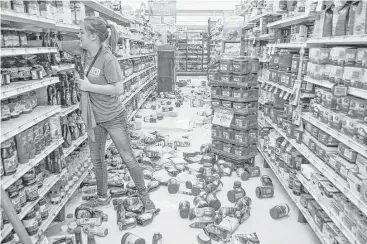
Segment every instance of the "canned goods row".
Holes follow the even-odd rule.
[[[234,154],[238,156],[244,157],[257,152],[257,145],[255,144],[251,144],[247,146],[241,146],[228,143],[220,142],[222,141],[213,140],[213,144],[214,148],[220,151],[222,151],[226,153]]]
[[[228,128],[214,125],[212,127],[212,137],[215,138],[223,138],[228,140],[232,140],[243,144],[254,143],[256,143],[257,139],[258,130],[257,129],[253,129],[246,131],[241,131]]]
[[[211,94],[215,96],[223,96],[237,98],[255,98],[259,97],[259,89],[257,88],[233,88],[227,87],[213,86],[211,89]]]

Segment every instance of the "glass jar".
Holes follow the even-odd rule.
[[[6,121],[10,119],[11,117],[10,109],[8,100],[5,100],[1,102],[1,115],[2,121]]]
[[[21,207],[19,195],[17,186],[13,185],[8,188],[8,193],[10,200],[11,201],[16,212],[18,215],[21,211]]]
[[[17,187],[19,195],[21,207],[25,206],[27,202],[27,200],[25,188],[22,183],[22,179],[19,179],[15,184]]]
[[[13,233],[9,233],[3,240],[1,243],[4,244],[15,244],[14,236]]]
[[[24,101],[24,107],[22,111],[22,113],[27,114],[32,112],[32,101],[30,95],[29,97],[29,93],[27,94],[25,94],[21,96],[21,100]]]
[[[42,218],[40,208],[41,207],[37,204],[36,204],[33,209],[36,214],[38,225],[39,226],[41,226],[42,222]]]
[[[39,16],[40,14],[40,10],[38,2],[35,0],[30,0],[28,1],[27,1],[26,5],[27,13],[31,15],[34,15]]]
[[[28,171],[23,177],[23,181],[25,185],[25,189],[28,202],[29,201],[33,201],[39,198],[38,187],[37,181],[36,179],[35,172],[33,171]]]
[[[14,140],[13,138],[3,142],[1,145],[1,155],[4,168],[4,175],[10,175],[15,173],[18,165],[18,160],[15,145]]]
[[[13,10],[18,13],[24,13],[25,8],[24,5],[24,1],[22,0],[14,0],[12,1],[13,3]]]
[[[38,223],[37,216],[34,210],[31,210],[25,217],[22,222],[26,230],[30,236],[37,234],[39,228]]]
[[[9,105],[8,103],[9,107],[11,116],[11,118],[17,118],[19,117],[21,113],[19,101],[17,97],[18,96],[14,96],[14,97],[9,98]]]
[[[49,196],[50,195],[51,204],[55,204],[55,205],[60,203],[61,201],[61,195],[59,187],[56,185],[51,188],[50,192]]]
[[[45,198],[43,198],[39,201],[38,205],[39,204],[41,216],[42,220],[43,220],[47,219],[49,215],[48,210],[46,205],[46,201]]]

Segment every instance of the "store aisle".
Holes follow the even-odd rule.
[[[298,210],[297,208],[273,173],[271,169],[263,169],[263,159],[258,154],[255,164],[261,167],[261,175],[268,175],[272,178],[275,189],[275,196],[270,199],[258,199],[255,194],[255,188],[261,184],[259,177],[253,178],[246,182],[242,181],[242,186],[246,190],[247,194],[252,200],[251,217],[242,224],[235,233],[247,233],[256,232],[259,238],[261,244],[316,244],[320,243],[317,237],[308,225],[297,222]],[[152,193],[151,196],[155,203],[162,211],[156,216],[152,224],[145,227],[138,227],[127,230],[145,239],[147,243],[152,243],[152,237],[155,231],[163,233],[164,243],[178,244],[197,243],[197,234],[201,232],[201,229],[194,229],[189,227],[190,221],[187,219],[181,219],[178,210],[178,205],[181,200],[187,200],[192,204],[193,197],[185,195],[179,194],[172,195],[168,193],[167,187],[161,186],[158,190]],[[186,132],[180,131],[175,131],[169,132],[168,128],[163,133],[168,133],[172,136],[181,136],[185,133],[189,136],[191,143],[190,148],[180,148],[180,151],[187,151],[200,150],[200,146],[205,143],[209,143],[211,135],[210,126],[202,126]],[[105,238],[96,237],[97,243],[119,243],[123,234],[127,231],[119,231],[116,221],[116,213],[112,207],[103,209],[109,216],[109,221],[105,223],[101,226],[108,227],[109,233]],[[165,117],[162,122],[160,121],[155,125],[175,128],[175,122],[186,119],[194,122],[200,117],[197,113],[205,108],[191,108],[188,100],[182,107],[173,111],[179,111],[178,117],[168,119],[172,120],[168,124]],[[240,180],[234,172],[231,177],[223,177],[224,188],[217,195],[223,206],[234,206],[227,200],[227,191],[231,189],[234,181]],[[278,220],[273,220],[269,214],[269,208],[285,202],[290,206],[290,212],[289,217]],[[66,208],[66,214],[73,213],[75,208],[80,205],[81,197],[77,195],[71,199]],[[192,78],[192,84],[199,85],[202,78]],[[142,109],[138,114],[146,115],[146,109]],[[189,93],[192,88],[183,88],[184,91]],[[181,185],[181,189],[185,189],[185,185]]]

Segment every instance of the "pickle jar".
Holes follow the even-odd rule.
[[[21,207],[19,195],[17,186],[15,185],[13,185],[8,188],[8,193],[10,200],[11,201],[16,212],[18,215],[21,211]]]
[[[28,202],[29,201],[33,201],[39,198],[38,187],[38,185],[36,177],[34,170],[32,170],[28,172],[23,176],[23,181],[25,185],[26,194]]]
[[[31,210],[25,217],[22,222],[26,230],[30,236],[37,234],[39,227],[38,223],[37,216],[34,210]]]

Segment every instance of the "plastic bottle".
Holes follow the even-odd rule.
[[[179,211],[181,218],[188,218],[190,209],[190,203],[188,201],[184,200],[182,200],[181,202],[180,200],[179,207]]]
[[[77,229],[76,227],[74,231],[75,235],[75,243],[78,244],[83,244],[82,234],[81,230],[82,231],[81,227],[77,227]]]
[[[87,235],[87,244],[96,244],[95,238],[95,234],[92,232],[88,232]]]

